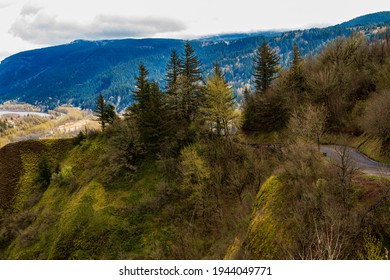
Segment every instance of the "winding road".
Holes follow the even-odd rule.
[[[324,155],[339,163],[341,162],[341,157],[344,152],[345,156],[352,165],[353,167],[358,169],[364,173],[371,175],[382,177],[390,178],[390,164],[386,164],[375,161],[369,158],[353,148],[334,145],[321,145],[320,150]]]

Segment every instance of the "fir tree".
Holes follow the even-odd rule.
[[[304,91],[305,89],[305,79],[303,71],[302,62],[302,57],[299,48],[296,44],[294,44],[293,49],[293,58],[291,62],[291,64],[288,75],[288,89],[294,92],[300,93]]]
[[[107,123],[106,112],[106,102],[104,98],[103,94],[100,93],[97,98],[95,111],[94,112],[98,122],[100,125],[103,131],[104,131],[105,128]]]
[[[146,108],[147,110],[143,112],[142,119],[139,120],[141,124],[140,132],[145,144],[148,146],[151,151],[157,151],[159,147],[159,143],[163,141],[164,137],[165,127],[167,123],[165,116],[164,103],[163,98],[163,94],[158,85],[155,81],[150,83],[150,91],[148,101]]]
[[[167,84],[166,91],[168,98],[169,110],[172,110],[171,115],[176,121],[179,116],[179,106],[181,102],[178,87],[179,89],[180,69],[180,60],[176,50],[172,50],[171,56],[167,66],[166,79]]]
[[[200,63],[191,45],[188,40],[185,45],[185,48],[181,58],[180,69],[181,80],[180,81],[180,92],[183,96],[182,97],[182,110],[185,119],[189,122],[194,121],[196,118],[197,113],[203,97],[202,95],[203,83],[201,75],[202,73],[200,69]]]
[[[111,104],[107,104],[105,98],[104,100],[104,96],[100,93],[98,97],[96,102],[95,115],[97,118],[97,120],[101,126],[102,130],[104,131],[107,125],[108,124],[112,124],[117,118],[116,112],[115,111],[115,107]]]
[[[135,114],[138,114],[146,110],[146,108],[148,100],[148,96],[150,89],[150,85],[148,79],[148,75],[149,73],[144,64],[140,64],[139,67],[139,73],[137,77],[135,78],[136,82],[135,89],[132,96],[134,102],[133,105],[128,108],[128,111],[130,111]]]
[[[263,41],[263,44],[256,50],[254,58],[254,63],[253,68],[255,72],[253,73],[255,85],[255,90],[257,94],[264,93],[270,86],[278,71],[279,63],[279,59],[274,50],[271,49],[265,41]]]
[[[178,78],[180,74],[180,60],[176,50],[172,50],[170,58],[167,65],[167,70],[166,77],[167,87],[166,89],[168,94],[174,95],[177,91]]]
[[[105,111],[105,117],[108,124],[113,124],[114,122],[118,117],[115,111],[115,106],[111,104],[106,104]]]

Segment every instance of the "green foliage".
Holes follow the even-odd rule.
[[[109,181],[116,177],[115,176],[119,175],[123,172],[128,175],[131,175],[137,168],[146,154],[146,149],[141,137],[138,127],[134,119],[129,118],[122,121],[116,121],[107,131],[108,141],[108,149],[104,156],[104,161],[108,163],[105,168],[105,180]]]
[[[279,59],[275,51],[271,49],[264,39],[262,46],[257,48],[254,57],[253,66],[254,74],[253,72],[255,87],[256,94],[265,93],[271,85],[271,83],[274,79],[278,71],[279,63]]]
[[[172,50],[170,58],[167,65],[166,76],[167,87],[166,88],[167,94],[171,96],[171,98],[175,98],[177,94],[177,86],[178,88],[177,82],[181,71],[180,68],[180,59],[176,51],[177,50]]]
[[[77,187],[77,181],[75,175],[74,175],[72,166],[69,166],[67,165],[62,168],[61,169],[58,173],[54,174],[53,175],[53,183],[61,187],[66,187],[73,190],[74,189]]]
[[[75,137],[73,141],[74,145],[80,145],[82,142],[83,141],[85,140],[87,136],[86,135],[83,131],[80,131],[76,137]]]
[[[251,131],[268,132],[277,131],[283,129],[286,125],[288,120],[289,114],[289,108],[286,101],[284,96],[279,94],[275,92],[268,92],[267,94],[261,95],[250,96],[246,101],[244,107],[242,129],[246,131]]]
[[[210,175],[210,172],[202,159],[198,154],[195,146],[188,146],[183,149],[181,153],[180,160],[180,168],[183,178],[183,187],[189,187],[192,185],[196,185],[203,184],[207,179]]]
[[[49,162],[46,156],[44,156],[40,158],[38,166],[38,172],[37,176],[35,180],[36,182],[37,183],[41,185],[41,188],[46,189],[50,184],[52,172]]]
[[[201,67],[200,62],[193,48],[188,40],[185,44],[183,53],[180,60],[180,72],[181,76],[180,91],[182,95],[181,101],[181,105],[183,112],[184,119],[189,122],[194,121],[197,117],[199,107],[203,100],[203,83],[201,75]]]
[[[135,118],[141,138],[145,146],[147,146],[149,151],[154,152],[158,152],[160,149],[160,143],[163,142],[168,135],[168,127],[169,125],[167,108],[164,95],[155,81],[149,82],[147,78],[148,71],[141,63],[139,71],[139,76],[136,78],[138,82],[136,91],[134,93],[134,98],[135,102],[129,109],[128,118]]]
[[[115,111],[115,107],[111,104],[107,104],[104,98],[103,94],[100,93],[97,98],[96,103],[95,111],[95,115],[97,118],[97,120],[101,126],[101,127],[104,132],[105,127],[106,129],[107,124],[112,124],[117,117]]]

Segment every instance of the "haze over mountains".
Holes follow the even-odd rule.
[[[164,77],[167,63],[172,49],[182,52],[185,40],[169,39],[125,39],[123,40],[113,40],[91,41],[79,40],[63,45],[23,52],[17,54],[3,60],[0,65],[0,101],[15,100],[46,106],[51,108],[63,103],[67,103],[88,108],[94,107],[96,96],[100,91],[119,109],[123,109],[131,103],[131,92],[134,87],[134,78],[137,74],[139,63],[143,62],[150,72],[150,78],[157,80],[164,88]],[[348,36],[355,32],[360,32],[369,37],[374,37],[379,29],[390,26],[390,12],[381,12],[356,18],[338,25],[325,28],[318,28],[281,32],[274,31],[253,33],[225,34],[190,41],[203,64],[203,70],[205,75],[211,71],[213,63],[218,62],[224,70],[227,78],[234,88],[239,101],[242,96],[242,89],[250,82],[252,69],[252,56],[255,49],[265,40],[277,51],[282,66],[288,66],[292,56],[292,47],[295,42],[304,56],[317,54],[329,41],[341,36]]]

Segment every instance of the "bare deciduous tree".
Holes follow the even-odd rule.
[[[293,139],[299,139],[306,143],[311,143],[315,142],[318,146],[318,152],[320,149],[320,139],[325,131],[325,125],[327,116],[326,111],[324,107],[320,106],[307,105],[306,107],[303,107],[293,113],[290,119],[288,127],[290,132]]]

